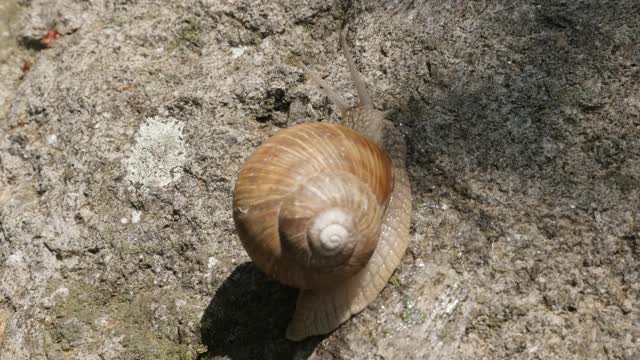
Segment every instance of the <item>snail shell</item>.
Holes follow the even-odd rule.
[[[325,288],[354,275],[368,262],[377,244],[383,215],[393,188],[392,162],[379,146],[349,128],[335,124],[321,123],[310,123],[293,127],[280,132],[261,145],[246,162],[238,176],[233,204],[235,211],[234,217],[242,244],[258,267],[284,284],[303,289]]]
[[[384,119],[384,113],[374,109],[365,86],[351,58],[343,31],[340,38],[349,70],[356,87],[360,103],[352,108],[322,80],[307,69],[307,75],[320,86],[341,112],[342,124],[309,123],[282,130],[257,148],[239,172],[233,196],[233,217],[241,243],[258,268],[283,283],[301,289],[294,314],[287,330],[287,338],[298,341],[313,335],[329,333],[370,304],[383,289],[405,253],[408,243],[411,208],[411,190],[405,167],[406,148],[402,136],[392,123]]]

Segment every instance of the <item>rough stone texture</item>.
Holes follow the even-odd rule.
[[[15,1],[6,1],[0,1],[0,114],[4,114],[9,104],[8,99],[12,96],[23,73],[22,66],[29,66],[28,56],[28,51],[21,47],[17,46],[17,39],[12,26],[15,22],[19,8]]]
[[[114,359],[283,358],[640,359],[640,4],[635,0],[601,1],[330,1],[252,0],[120,1],[42,0],[24,1],[0,0],[1,17],[11,22],[1,33],[0,97],[0,359]],[[390,117],[403,130],[409,147],[409,168],[415,195],[411,247],[389,285],[370,307],[330,335],[294,344],[283,339],[284,331],[294,305],[296,291],[273,283],[251,265],[234,232],[230,204],[234,178],[245,157],[262,141],[281,128],[300,122],[335,117],[334,109],[295,64],[305,58],[342,93],[354,94],[337,41],[337,31],[346,20],[356,60],[379,107],[395,111]],[[55,28],[63,35],[51,49],[38,46],[42,33]],[[22,77],[22,56],[30,56],[34,66]]]

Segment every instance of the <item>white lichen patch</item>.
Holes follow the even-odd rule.
[[[55,306],[60,302],[66,300],[69,294],[69,289],[65,287],[60,287],[50,294],[50,296],[45,297],[41,300],[41,304],[47,309],[51,308]]]
[[[235,47],[231,49],[231,55],[232,59],[235,59],[243,55],[245,51],[245,49],[241,47]]]
[[[52,134],[47,137],[47,141],[48,145],[54,146],[58,144],[57,136],[56,134]]]
[[[141,218],[142,212],[138,210],[132,210],[131,215],[131,221],[133,224],[137,224],[140,220]]]
[[[180,179],[183,173],[183,164],[187,161],[186,147],[183,137],[183,124],[172,117],[158,117],[148,118],[138,131],[134,145],[126,162],[128,181],[133,184],[139,183],[147,187],[162,187]]]
[[[210,269],[210,270],[217,266],[219,262],[215,257],[209,257],[208,260],[208,269]]]

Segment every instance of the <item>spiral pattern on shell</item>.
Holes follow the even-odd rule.
[[[285,284],[305,289],[328,287],[353,275],[366,264],[376,247],[383,215],[394,186],[391,160],[377,145],[364,136],[344,126],[325,123],[307,123],[283,130],[263,143],[246,162],[237,179],[233,198],[234,220],[242,243],[255,264],[262,270]]]

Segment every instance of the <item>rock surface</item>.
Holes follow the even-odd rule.
[[[321,1],[211,0],[161,1],[1,0],[0,79],[0,359],[173,359],[214,358],[513,359],[640,359],[640,4],[635,0],[603,1]],[[355,58],[380,108],[394,110],[390,118],[402,129],[409,147],[409,168],[415,196],[410,249],[389,285],[371,306],[330,335],[296,343],[284,340],[284,329],[294,307],[295,290],[273,283],[251,265],[234,232],[230,204],[234,178],[243,160],[258,144],[281,128],[301,122],[336,117],[334,109],[314,84],[306,82],[296,63],[305,58],[341,93],[355,94],[338,47],[337,32],[346,20]],[[41,37],[52,29],[61,35],[50,49],[42,46]],[[20,69],[26,59],[33,63],[30,69]]]

